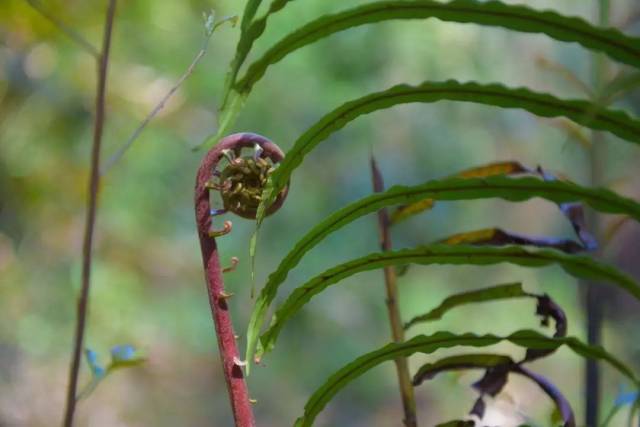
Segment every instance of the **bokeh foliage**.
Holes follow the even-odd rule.
[[[80,405],[80,425],[204,425],[229,413],[205,294],[192,210],[193,175],[202,153],[190,150],[214,130],[224,79],[239,32],[225,25],[213,37],[206,57],[165,109],[103,181],[87,346],[105,354],[117,343],[132,343],[149,357],[143,366],[115,373]],[[92,120],[95,72],[92,59],[21,0],[0,1],[0,421],[0,425],[49,425],[61,415],[79,274],[79,259]],[[399,83],[453,78],[528,87],[572,98],[585,96],[559,74],[540,65],[540,58],[561,63],[587,82],[590,77],[590,54],[574,45],[555,43],[544,37],[430,20],[404,23],[386,22],[337,34],[295,53],[273,67],[255,91],[234,129],[262,133],[289,150],[296,137],[324,114],[346,101]],[[367,156],[373,149],[389,184],[418,184],[477,164],[513,158],[565,173],[577,182],[588,184],[585,148],[568,134],[565,122],[537,119],[525,112],[443,102],[430,105],[405,105],[367,116],[343,129],[310,156],[294,176],[289,201],[278,214],[265,222],[260,235],[257,280],[259,287],[288,250],[311,226],[341,206],[371,193]],[[268,361],[269,369],[254,368],[250,383],[261,425],[289,425],[308,396],[327,375],[367,349],[377,348],[388,341],[381,277],[375,271],[349,279],[341,288],[320,296],[299,314]],[[219,16],[242,13],[242,1],[142,1],[119,4],[109,85],[105,156],[115,151],[190,63],[203,38],[202,12],[214,9]],[[486,268],[415,267],[402,280],[402,307],[408,318],[434,306],[451,291],[511,280],[521,280],[528,289],[548,292],[568,310],[571,335],[582,335],[579,288],[556,267],[533,271],[501,266]],[[537,200],[517,207],[504,201],[440,202],[432,211],[404,222],[393,229],[396,247],[419,245],[456,231],[501,225],[527,233],[567,235],[570,231],[551,205]],[[391,425],[397,418],[393,371],[388,365],[351,384],[323,414],[326,425]],[[320,244],[286,280],[287,289],[341,261],[369,253],[378,245],[373,215],[359,220]],[[245,325],[251,308],[248,246],[254,223],[235,218],[233,235],[220,239],[222,257],[239,256],[240,268],[225,278],[237,296],[232,303],[237,325]],[[536,326],[536,319],[519,316],[521,305],[479,306],[461,315],[448,315],[437,328],[457,332],[512,332],[514,315],[520,328]],[[637,306],[622,293],[612,292],[605,343],[622,359],[638,362]],[[274,17],[255,49],[260,53],[295,27],[321,14],[344,9],[344,1],[298,0]],[[45,6],[97,46],[104,10],[97,2],[49,1]],[[639,157],[636,148],[609,140],[608,181],[618,192],[638,199],[640,184],[634,170]],[[491,414],[498,424],[514,407],[536,414],[541,425],[547,418],[546,401],[527,388],[516,380]],[[570,353],[562,349],[552,362],[544,361],[539,369],[555,380],[574,402],[580,401],[581,367]],[[628,223],[604,252],[609,261],[640,277],[635,255],[640,229]],[[457,414],[458,401],[424,387],[418,393],[419,404],[438,409],[423,414],[425,426]],[[518,2],[590,19],[594,5],[582,0],[555,1]],[[469,377],[444,376],[434,381],[454,395],[466,396]],[[613,20],[622,25],[637,6],[630,0],[615,3]],[[636,91],[614,105],[639,115],[640,97]],[[606,402],[612,402],[622,378],[607,370]],[[640,35],[638,24],[625,30]],[[367,2],[350,0],[348,7]],[[432,324],[420,331],[434,333]]]

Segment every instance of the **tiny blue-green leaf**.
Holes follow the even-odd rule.
[[[132,360],[135,356],[135,349],[132,345],[126,344],[124,345],[120,345],[114,346],[111,350],[111,354],[112,362],[118,362]]]
[[[92,373],[93,377],[101,377],[105,375],[106,369],[99,364],[98,360],[98,356],[96,352],[86,347],[85,352],[85,357]]]
[[[140,355],[132,345],[126,344],[114,346],[111,350],[111,362],[107,368],[107,372],[110,372],[116,369],[137,366],[145,362],[146,358]]]

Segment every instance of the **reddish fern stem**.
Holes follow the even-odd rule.
[[[218,251],[215,238],[209,234],[212,226],[210,201],[208,183],[218,163],[223,156],[223,150],[237,151],[245,147],[254,147],[257,143],[264,150],[263,157],[269,157],[275,162],[280,161],[283,155],[279,148],[269,140],[259,135],[249,133],[233,134],[225,138],[205,155],[197,174],[195,194],[195,204],[196,218],[206,278],[207,289],[225,378],[236,427],[255,427],[255,422],[249,395],[237,348],[232,321],[227,301],[229,294],[225,291]]]

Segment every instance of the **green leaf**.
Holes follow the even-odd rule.
[[[554,250],[530,250],[517,246],[499,247],[454,246],[434,244],[432,245],[392,252],[376,253],[336,266],[313,278],[293,291],[284,303],[276,310],[270,326],[260,338],[260,344],[257,354],[259,359],[265,353],[273,349],[278,335],[283,326],[314,296],[340,281],[357,273],[392,265],[402,265],[408,263],[423,265],[441,264],[446,265],[491,265],[503,263],[509,263],[525,267],[538,268],[557,264],[572,276],[579,278],[607,282],[624,289],[640,301],[640,286],[630,277],[605,264],[600,263],[589,257],[570,255]]]
[[[393,360],[399,357],[407,357],[416,353],[430,354],[440,349],[462,346],[484,347],[507,341],[520,347],[531,349],[543,349],[552,350],[565,345],[581,356],[605,361],[636,384],[638,380],[630,369],[612,355],[606,352],[603,348],[590,346],[573,337],[557,338],[550,338],[531,330],[522,330],[505,337],[490,334],[486,335],[464,334],[458,335],[447,332],[438,332],[429,336],[421,335],[403,343],[393,343],[359,357],[336,372],[312,395],[305,406],[304,415],[296,421],[296,427],[307,427],[312,425],[316,417],[333,397],[345,386],[352,381],[383,362]]]
[[[266,29],[268,19],[273,14],[279,11],[287,5],[291,0],[275,0],[270,5],[266,14],[245,27],[237,46],[236,53],[233,64],[232,73],[234,83],[240,68],[245,61],[255,41],[263,34]]]
[[[537,296],[527,292],[523,288],[521,283],[512,283],[510,284],[505,284],[483,289],[460,293],[448,297],[438,306],[425,314],[415,317],[405,324],[404,328],[407,329],[418,323],[433,321],[440,319],[450,310],[463,305],[475,303],[517,298],[536,298]]]
[[[433,379],[439,373],[452,370],[469,369],[483,369],[490,368],[502,365],[510,365],[514,363],[513,359],[507,355],[489,354],[464,354],[444,358],[432,363],[427,363],[420,367],[413,380],[413,386],[419,386],[425,380]]]
[[[563,16],[555,12],[547,11],[537,11],[524,6],[511,6],[495,1],[481,2],[473,0],[456,0],[446,3],[429,0],[413,0],[411,1],[380,1],[352,8],[339,13],[323,16],[303,26],[286,36],[272,47],[259,59],[251,65],[245,76],[236,86],[240,92],[249,93],[256,82],[260,80],[269,66],[278,62],[292,52],[327,36],[351,28],[380,21],[435,18],[440,20],[499,27],[526,33],[541,33],[560,41],[578,43],[588,49],[603,52],[613,59],[640,69],[640,39],[626,35],[615,29],[606,29],[598,28],[579,18]]]
[[[426,82],[418,86],[400,85],[346,103],[325,116],[300,136],[272,176],[274,187],[270,194],[277,194],[285,186],[294,170],[301,164],[305,156],[331,135],[359,116],[400,104],[418,102],[429,103],[446,100],[470,102],[506,108],[523,109],[539,116],[548,117],[556,117],[563,116],[592,129],[610,132],[635,143],[640,143],[640,120],[633,119],[626,112],[604,109],[593,111],[592,104],[585,101],[559,99],[547,94],[537,93],[524,88],[513,89],[498,85],[483,85],[475,83],[462,83],[454,81]]]
[[[233,90],[239,72],[256,40],[262,35],[267,27],[267,21],[271,15],[277,12],[284,7],[292,0],[276,0],[272,2],[266,14],[257,20],[253,21],[262,0],[248,0],[242,19],[240,39],[236,48],[236,52],[226,79],[222,104],[220,110],[225,119],[219,121],[225,124],[220,126],[216,140],[225,134],[231,123],[235,121],[237,114],[231,114],[227,113],[228,107],[231,98],[242,96]]]
[[[573,183],[561,181],[544,181],[534,177],[512,178],[499,176],[484,178],[463,178],[455,177],[432,181],[416,186],[394,186],[382,193],[378,193],[361,199],[334,213],[311,229],[282,260],[276,270],[270,275],[257,300],[248,326],[247,335],[248,342],[246,360],[250,360],[267,310],[277,293],[279,287],[285,280],[288,274],[300,261],[304,255],[330,234],[361,217],[392,205],[407,204],[427,198],[438,200],[466,200],[498,197],[515,202],[541,197],[556,203],[583,201],[599,211],[611,213],[624,213],[640,222],[640,204],[630,199],[619,196],[607,189],[590,189]]]
[[[257,12],[259,7],[263,0],[247,0],[243,14],[241,24],[241,28],[243,32],[250,26]]]
[[[632,118],[624,112],[603,109],[595,111],[590,103],[577,100],[562,100],[546,94],[535,93],[523,88],[517,89],[510,89],[500,85],[482,85],[475,83],[461,83],[454,81],[437,83],[426,82],[418,86],[399,85],[384,91],[372,94],[347,103],[325,116],[300,137],[270,177],[269,185],[265,189],[258,212],[256,230],[260,227],[265,207],[273,202],[274,197],[287,185],[293,172],[302,162],[306,155],[330,135],[361,115],[399,104],[415,102],[434,102],[445,99],[472,102],[508,108],[521,108],[538,115],[548,117],[565,116],[579,123],[596,130],[607,130],[622,137],[627,137],[634,142],[640,143],[640,121]],[[251,356],[256,333],[251,332],[260,326],[253,320],[249,323],[247,359]],[[393,204],[406,204],[433,197],[427,195],[417,198],[411,198],[410,194],[405,194],[406,199],[399,197]],[[256,308],[257,312],[256,316],[262,318],[268,306],[259,299]],[[480,198],[474,195],[481,190],[477,188],[467,195],[467,199]],[[637,212],[638,204],[629,200]],[[376,209],[386,206],[380,205]],[[274,291],[270,289],[265,292]]]
[[[211,142],[216,142],[226,134],[235,121],[244,103],[244,97],[232,90],[236,82],[237,75],[254,42],[263,32],[264,28],[256,33],[257,28],[253,20],[263,0],[247,0],[241,21],[241,33],[236,50],[236,54],[231,62],[229,71],[226,76],[221,105],[219,109],[218,128],[217,132],[195,147],[196,149]],[[266,18],[264,18],[264,23],[266,27]]]
[[[514,175],[535,173],[535,170],[526,167],[519,162],[513,161],[504,161],[500,162],[495,162],[467,169],[453,175],[454,176],[465,178],[482,178],[499,175]],[[399,206],[390,216],[391,225],[396,224],[410,217],[431,209],[435,206],[435,201],[431,199],[425,199],[406,205]]]

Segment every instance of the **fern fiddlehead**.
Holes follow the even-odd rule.
[[[195,192],[195,213],[205,272],[208,295],[225,378],[236,427],[255,427],[255,420],[243,370],[243,365],[238,352],[234,330],[227,300],[233,295],[225,290],[222,275],[224,271],[220,264],[216,238],[231,232],[232,226],[231,221],[225,221],[223,229],[212,228],[212,217],[230,212],[246,218],[255,218],[263,188],[275,165],[283,159],[283,153],[273,142],[259,135],[250,133],[240,133],[226,137],[206,154],[197,173]],[[211,209],[210,190],[219,191],[224,205],[224,209]],[[285,200],[287,193],[286,188],[278,196],[275,203],[268,209],[267,214],[275,212]],[[253,149],[253,154],[249,156],[242,156],[242,149]],[[221,170],[218,169],[224,158],[229,164]]]

